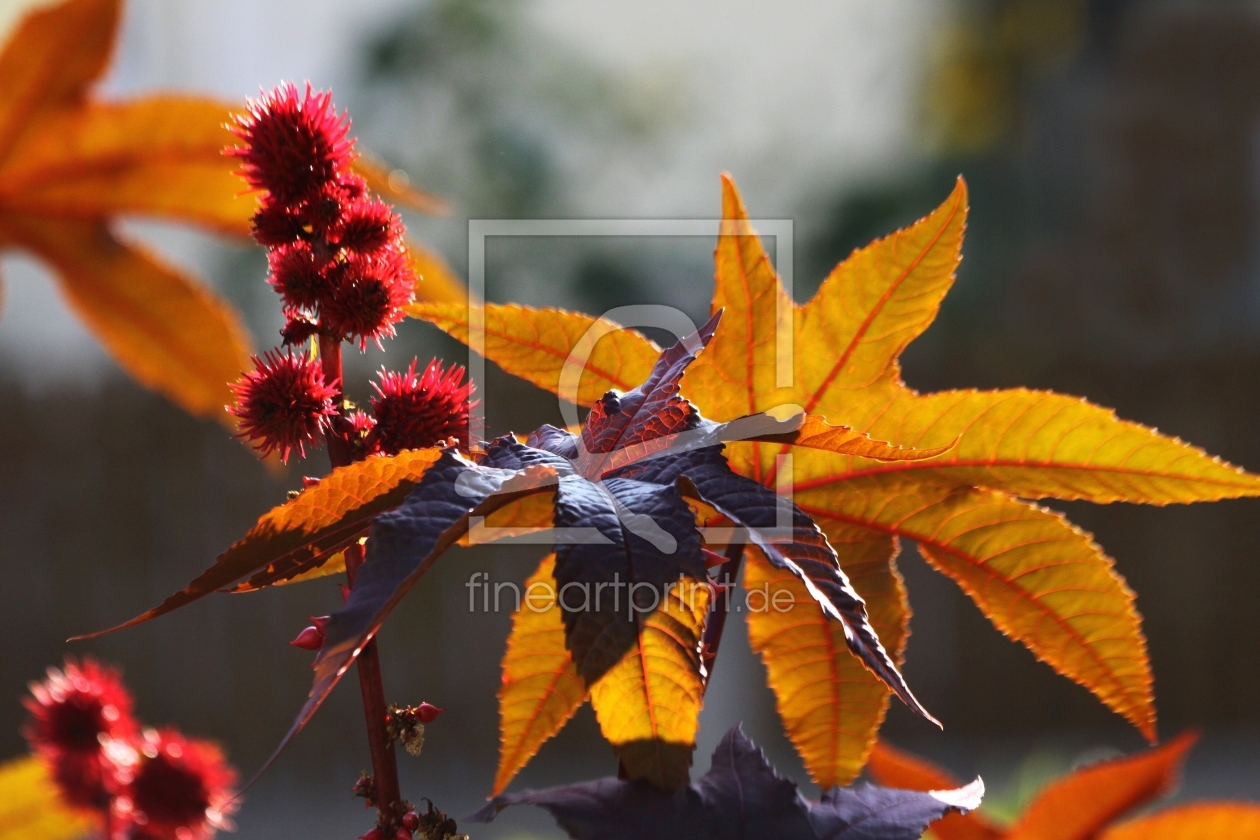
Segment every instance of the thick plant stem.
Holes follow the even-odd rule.
[[[744,552],[744,542],[731,542],[725,552],[726,562],[720,567],[717,577],[718,583],[724,587],[718,593],[710,607],[702,639],[701,659],[706,675],[704,687],[705,692],[712,680],[712,673],[719,649],[729,608],[730,593],[737,581]]]
[[[386,728],[386,706],[376,639],[371,639],[357,658],[357,668],[364,707],[367,731],[376,789],[376,799],[380,823],[388,826],[396,823],[400,815],[398,807],[402,802],[393,741]],[[320,336],[319,347],[322,369],[326,382],[337,382],[338,393],[342,393],[342,374],[341,341]],[[332,468],[348,465],[353,458],[349,443],[335,429],[325,436]],[[358,569],[364,558],[363,546],[355,544],[345,551],[348,586],[353,589]]]

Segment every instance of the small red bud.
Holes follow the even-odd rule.
[[[322,479],[318,477],[304,476],[302,478],[302,483],[303,489],[308,489],[319,484]]]
[[[422,723],[428,724],[437,718],[445,710],[423,701],[418,708],[418,715]]]
[[[322,635],[331,616],[321,616],[319,617],[310,617],[310,620],[315,628]]]
[[[395,840],[412,840],[412,832],[405,828],[399,828],[395,834]]]
[[[308,626],[293,640],[288,643],[292,646],[313,651],[318,650],[323,647],[324,639],[324,634],[320,628],[313,626]]]
[[[348,600],[351,591],[350,587],[346,584],[339,584],[339,588],[344,602]]]
[[[359,840],[384,840],[384,836],[379,828],[374,828],[360,836]]]
[[[702,548],[701,551],[707,568],[711,568],[724,564],[729,559],[707,548]]]
[[[414,811],[410,811],[403,816],[402,820],[402,824],[405,829],[413,832],[419,827],[420,819],[418,814]]]

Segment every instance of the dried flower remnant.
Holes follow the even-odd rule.
[[[326,383],[318,364],[301,353],[270,351],[261,359],[254,357],[255,371],[246,374],[232,386],[237,398],[236,405],[227,409],[241,420],[240,436],[257,443],[263,456],[277,450],[286,462],[294,448],[304,457],[306,444],[316,445],[336,411],[334,401],[338,396],[338,389]]]

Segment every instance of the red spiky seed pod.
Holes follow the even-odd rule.
[[[219,747],[211,742],[187,739],[175,730],[146,730],[119,772],[127,783],[115,806],[115,811],[127,817],[133,826],[132,837],[156,840],[208,840],[217,830],[232,827],[228,816],[235,807],[232,788],[236,783],[236,773],[226,761]]]
[[[303,353],[268,351],[262,359],[254,357],[255,371],[247,373],[231,386],[237,401],[227,410],[241,420],[239,436],[255,443],[263,455],[278,451],[286,463],[292,450],[297,449],[304,458],[306,444],[316,444],[337,411],[333,401],[339,396],[336,388],[325,383],[319,364]]]
[[[306,319],[298,317],[289,319],[281,330],[282,344],[288,346],[303,344],[318,332],[318,325]]]
[[[459,440],[462,446],[467,447],[469,398],[474,386],[469,382],[464,382],[465,368],[454,364],[444,371],[439,360],[433,359],[419,376],[416,372],[416,359],[404,373],[380,371],[380,383],[373,383],[376,394],[371,401],[377,424],[369,436],[368,443],[373,452],[395,455],[404,450],[432,446],[453,437]]]
[[[108,805],[112,785],[111,768],[103,752],[103,744],[112,740],[132,737],[137,729],[132,713],[132,699],[116,671],[89,659],[80,664],[68,658],[62,669],[48,668],[46,680],[30,685],[31,694],[23,701],[30,713],[30,719],[23,733],[34,751],[47,761],[63,798],[72,805],[99,811]]]
[[[298,202],[313,196],[322,186],[335,180],[339,174],[348,170],[354,159],[353,140],[348,137],[350,122],[345,114],[337,115],[329,91],[313,91],[308,82],[303,95],[293,83],[282,83],[269,93],[249,102],[247,114],[237,116],[232,130],[246,144],[228,151],[242,160],[242,175],[253,188],[266,190],[279,201],[286,203]]]
[[[373,255],[354,255],[344,264],[337,267],[335,292],[320,302],[320,324],[322,332],[345,340],[357,341],[362,351],[370,340],[380,346],[381,338],[394,335],[394,325],[405,317],[405,308],[414,298],[415,277],[405,252],[391,248]]]
[[[333,293],[333,283],[329,275],[329,261],[318,257],[309,243],[298,242],[275,248],[267,255],[270,271],[268,281],[284,300],[286,312],[292,313],[312,311]]]
[[[344,209],[336,232],[338,244],[342,247],[360,254],[372,254],[401,239],[401,221],[389,205],[377,199],[362,199],[349,204]]]
[[[270,248],[294,243],[302,239],[305,233],[303,219],[289,204],[279,201],[273,196],[268,196],[252,220],[252,230],[254,238],[259,244]]]

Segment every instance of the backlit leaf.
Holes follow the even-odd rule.
[[[487,304],[478,310],[484,317],[484,355],[506,371],[554,393],[558,393],[562,369],[581,339],[597,324],[597,318],[555,309],[538,309],[512,304]],[[629,391],[648,378],[661,349],[637,332],[616,327],[596,340],[587,359],[576,358],[577,369],[582,372],[577,398],[578,405],[589,406],[610,390]],[[411,316],[428,321],[460,341],[468,344],[470,332],[468,303],[415,303],[406,310]]]
[[[555,600],[556,592],[554,576],[555,554],[546,557],[524,585],[520,607],[516,610],[502,665],[502,683],[499,693],[501,741],[500,756],[492,795],[499,795],[545,741],[557,733],[585,701],[587,690],[565,645],[565,627]]]
[[[1059,514],[987,490],[925,486],[888,495],[853,481],[841,492],[796,491],[797,503],[821,523],[836,522],[915,540],[928,563],[956,580],[1001,631],[1022,642],[1056,670],[1090,689],[1106,704],[1153,739],[1154,711],[1149,662],[1132,593],[1090,536],[1071,525]]]
[[[1119,817],[1171,791],[1177,783],[1185,756],[1197,740],[1197,733],[1187,732],[1157,748],[1131,756],[1099,763],[1052,782],[1030,803],[1006,835],[1006,840],[1088,840]]]
[[[955,777],[930,762],[897,749],[881,741],[876,743],[870,755],[867,771],[876,782],[886,786],[924,791],[956,788],[960,784]],[[1000,840],[1005,832],[977,810],[964,814],[949,814],[931,825],[931,830],[938,840]]]
[[[659,608],[645,615],[635,614],[638,631],[637,644],[590,687],[591,700],[604,737],[612,744],[630,779],[643,779],[662,790],[673,790],[687,785],[703,695],[704,678],[700,662],[700,641],[709,604],[709,588],[703,584],[670,587]]]
[[[400,504],[441,455],[440,449],[408,450],[392,457],[373,457],[337,469],[293,499],[267,512],[249,532],[220,556],[213,565],[182,590],[166,599],[162,604],[117,627],[78,638],[89,638],[150,620],[218,590],[264,568],[304,570],[301,563],[321,554],[329,554],[356,538],[375,516]]]
[[[411,267],[417,279],[414,289],[415,301],[420,302],[452,303],[467,306],[470,300],[470,294],[463,283],[437,253],[426,247],[412,241],[407,241],[406,246]]]
[[[209,291],[137,247],[120,241],[101,222],[43,219],[0,213],[0,241],[28,248],[53,266],[69,304],[100,338],[120,365],[137,381],[163,393],[190,413],[224,419],[223,406],[233,401],[229,385],[249,366],[248,339],[236,313]]]
[[[1260,840],[1260,805],[1238,802],[1202,802],[1163,810],[1153,815],[1138,818],[1107,829],[1100,836],[1100,840]]]
[[[0,840],[73,840],[89,836],[98,826],[98,821],[80,811],[72,809],[63,804],[43,759],[29,755],[0,765]]]
[[[1122,501],[1156,504],[1208,501],[1260,494],[1260,479],[1198,449],[1135,423],[1119,420],[1113,412],[1077,398],[1054,393],[1016,389],[1000,391],[948,391],[922,396],[908,394],[855,401],[851,422],[875,437],[923,449],[958,442],[951,451],[929,463],[875,463],[858,459],[836,461],[831,474],[814,480],[817,486],[871,476],[888,488],[927,482],[945,484],[986,486],[1026,498],[1050,497],[1105,502]]]
[[[410,209],[432,215],[447,215],[450,210],[449,205],[442,199],[412,186],[403,170],[391,170],[383,163],[370,156],[361,153],[351,166],[355,172],[364,178],[370,190],[388,202],[404,206]]]
[[[813,607],[810,595],[793,573],[772,567],[759,552],[749,552],[743,576],[749,604],[746,614],[751,645],[762,657],[784,726],[813,780],[823,788],[849,783],[859,773],[887,709],[889,689],[850,652],[843,626]],[[841,526],[828,529],[827,536],[853,586],[866,600],[872,626],[896,662],[901,661],[909,612],[902,583],[892,564],[895,538],[862,528]]]

